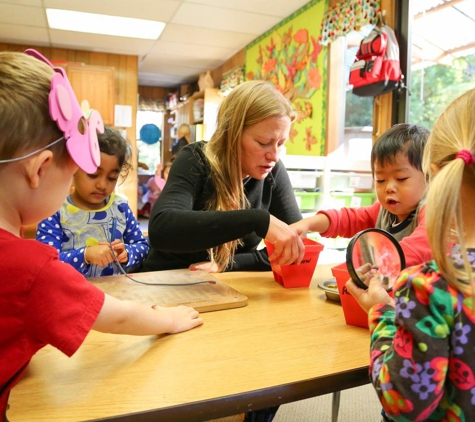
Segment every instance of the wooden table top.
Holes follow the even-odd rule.
[[[7,416],[12,422],[109,420],[126,421],[202,421],[311,397],[368,383],[369,337],[366,329],[346,325],[340,304],[326,299],[324,292],[317,287],[318,282],[331,276],[330,265],[317,266],[310,288],[285,289],[274,280],[271,272],[232,272],[214,276],[248,297],[248,305],[240,308],[204,313],[204,325],[190,331],[173,335],[139,337],[91,332],[73,357],[69,358],[49,345],[34,357],[20,382],[11,392]]]

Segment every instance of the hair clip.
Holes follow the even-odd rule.
[[[104,133],[104,126],[101,115],[97,110],[93,110],[87,121],[83,113],[65,72],[62,68],[53,66],[51,62],[34,49],[27,49],[25,53],[47,64],[54,69],[55,73],[51,80],[51,89],[49,95],[49,110],[52,120],[56,122],[59,129],[63,132],[69,154],[76,164],[85,172],[90,174],[95,172],[100,163],[100,152],[97,135],[97,132]]]

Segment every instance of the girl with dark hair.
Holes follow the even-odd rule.
[[[149,252],[149,246],[126,200],[113,192],[119,178],[125,179],[131,167],[131,146],[117,131],[106,127],[104,133],[98,135],[99,145],[101,153],[101,163],[96,172],[89,174],[81,170],[76,171],[73,180],[74,190],[67,198],[58,212],[38,224],[36,239],[59,250],[61,260],[70,264],[87,277],[91,277],[120,274],[120,270],[115,261],[114,252],[123,267],[139,267]]]

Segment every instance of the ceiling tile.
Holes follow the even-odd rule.
[[[146,86],[156,86],[174,88],[178,85],[184,83],[192,82],[193,78],[189,78],[173,75],[149,73],[140,73],[138,81],[139,85]]]
[[[156,40],[147,40],[132,38],[92,34],[69,31],[55,30],[50,30],[51,39],[53,46],[65,48],[76,48],[91,51],[112,52],[117,54],[136,55],[145,55],[153,46]]]
[[[44,7],[79,11],[93,13],[152,20],[156,20],[164,22],[169,22],[182,2],[175,0],[132,0],[111,0],[89,1],[65,0],[44,0],[46,6]]]
[[[49,40],[47,30],[43,28],[36,27],[32,27],[16,25],[0,24],[0,38],[1,42],[5,43],[24,44],[35,46],[45,46],[49,45]]]
[[[1,1],[0,3],[8,3],[17,5],[21,5],[38,7],[42,7],[42,0],[10,0],[8,1]]]
[[[194,26],[252,34],[256,36],[260,35],[278,23],[280,18],[266,15],[257,15],[253,13],[210,6],[188,3],[183,3],[173,18],[171,22],[178,24]]]
[[[158,40],[155,44],[152,50],[150,51],[149,56],[160,56],[164,55],[177,56],[182,56],[188,59],[194,58],[201,59],[205,58],[220,61],[232,55],[235,50],[231,48],[227,48],[212,46],[193,44],[189,43],[171,42]]]
[[[46,27],[46,19],[44,10],[41,8],[14,4],[0,3],[0,23],[3,23],[15,25],[23,25],[37,27]]]
[[[237,32],[205,28],[199,27],[174,24],[171,23],[166,26],[159,39],[161,41],[187,42],[193,45],[202,45],[233,48],[236,49],[240,49],[255,39],[255,35],[247,34],[241,32]]]
[[[159,69],[167,68],[176,70],[177,74],[188,75],[214,69],[219,66],[222,62],[221,60],[215,60],[204,58],[200,58],[200,59],[166,55],[160,56],[149,56],[144,58],[143,60],[139,62],[139,70],[142,72],[147,72],[151,73],[155,71],[162,72]]]
[[[281,19],[287,17],[300,8],[309,2],[309,0],[262,0],[258,1],[254,0],[195,0],[192,2],[200,4],[225,8],[250,12],[254,14],[260,14],[280,17]]]

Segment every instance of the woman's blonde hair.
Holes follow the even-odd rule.
[[[462,150],[468,150],[473,155],[475,151],[475,90],[470,90],[454,101],[438,119],[430,136],[424,153],[423,164],[423,171],[429,175],[430,183],[426,206],[426,217],[428,238],[434,258],[441,272],[450,284],[461,291],[472,292],[472,273],[466,250],[464,232],[464,217],[474,218],[465,214],[467,207],[463,207],[464,198],[462,193],[470,191],[475,195],[475,164],[466,165],[464,159],[455,156]],[[464,267],[461,271],[455,264],[449,253],[454,243],[460,245],[460,252],[464,262]]]
[[[215,189],[215,195],[209,200],[207,205],[209,210],[224,211],[247,209],[249,205],[244,192],[242,176],[241,156],[242,150],[242,136],[244,129],[272,116],[288,116],[292,122],[296,116],[290,102],[269,83],[264,81],[250,81],[239,85],[225,98],[219,109],[217,120],[217,128],[211,139],[205,148],[205,154],[211,168],[211,176]],[[209,251],[211,258],[218,266],[220,270],[224,269],[228,264],[232,263],[235,252],[240,242],[240,238],[222,245],[218,245]]]
[[[21,155],[26,152],[40,148],[61,137],[62,133],[50,116],[48,98],[50,90],[51,79],[54,71],[51,67],[37,59],[26,54],[17,52],[0,52],[0,159],[9,159]],[[59,158],[60,163],[68,157],[64,141],[50,147]],[[0,169],[5,168],[9,163],[1,165]]]

